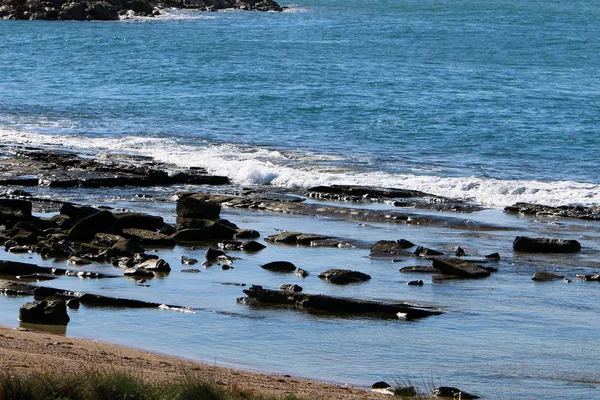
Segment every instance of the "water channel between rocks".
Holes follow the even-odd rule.
[[[597,362],[600,353],[595,343],[600,332],[598,325],[600,285],[596,282],[584,282],[575,278],[578,273],[600,273],[600,224],[590,221],[519,217],[490,209],[471,214],[428,212],[433,215],[452,216],[471,221],[464,230],[437,226],[369,223],[224,208],[222,216],[241,227],[258,230],[262,236],[258,240],[284,230],[324,234],[372,244],[379,240],[407,239],[417,244],[451,254],[459,245],[471,256],[479,257],[498,251],[502,259],[490,264],[500,270],[484,280],[450,280],[434,284],[430,274],[400,273],[399,268],[413,265],[431,266],[431,261],[414,257],[392,259],[370,259],[368,248],[316,248],[274,244],[257,253],[228,252],[240,259],[233,262],[232,269],[181,266],[181,255],[202,260],[209,244],[151,250],[170,263],[172,270],[169,275],[148,280],[146,287],[129,278],[95,280],[61,277],[46,286],[190,307],[195,313],[176,312],[162,309],[121,309],[83,306],[79,310],[70,310],[71,320],[66,335],[100,340],[221,365],[367,386],[380,379],[422,381],[458,386],[489,398],[594,398],[600,396],[600,368]],[[438,307],[446,312],[440,315],[409,322],[395,319],[326,316],[280,308],[263,308],[236,303],[244,288],[255,283],[274,290],[283,282],[301,285],[305,292],[364,299],[411,301]],[[175,203],[135,199],[126,191],[89,190],[70,194],[71,200],[92,205],[108,205],[163,216],[167,222],[175,222]],[[512,251],[512,240],[518,235],[578,239],[583,251],[574,255],[521,255]],[[1,259],[121,275],[121,270],[108,264],[95,264],[86,267],[67,267],[67,262],[40,258],[37,254],[3,253]],[[318,278],[319,273],[330,268],[354,269],[372,275],[369,282],[336,286]],[[23,297],[0,298],[0,324],[17,327],[18,307],[29,299]],[[289,260],[311,274],[304,279],[294,274],[273,273],[259,267],[270,261]],[[561,281],[537,283],[530,279],[535,270],[556,272],[572,278],[572,283]],[[481,231],[477,223],[493,223],[510,229]],[[424,286],[408,286],[410,280],[423,279]],[[181,272],[185,268],[200,268],[199,274]],[[382,203],[371,208],[394,208]]]

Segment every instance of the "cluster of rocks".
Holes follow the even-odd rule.
[[[571,205],[554,207],[537,204],[527,203],[517,203],[511,206],[505,207],[505,211],[511,213],[518,213],[526,215],[531,215],[558,218],[572,218],[590,220],[600,220],[600,205],[593,206]]]
[[[3,157],[3,163],[0,172],[0,186],[18,186],[27,187],[40,186],[54,188],[61,188],[84,187],[90,188],[131,186],[136,187],[145,187],[183,184],[206,185],[223,185],[229,183],[229,178],[222,176],[209,175],[203,168],[196,168],[185,170],[175,168],[171,165],[156,162],[152,159],[140,156],[124,155],[116,155],[106,160],[101,161],[96,159],[85,158],[69,152],[48,152],[36,149],[18,148],[8,148],[0,152]]]
[[[204,11],[216,11],[226,9],[234,9],[264,11],[283,11],[284,8],[272,0],[0,0],[0,18],[16,20],[68,20],[87,21],[96,20],[107,21],[136,16],[152,17],[160,15],[160,8],[171,8],[192,9]]]
[[[401,397],[415,398],[428,397],[421,393],[413,386],[400,385],[393,387],[385,381],[380,381],[375,383],[371,386],[372,390]],[[433,389],[431,393],[432,396],[439,397],[457,399],[478,399],[479,396],[471,394],[458,388],[446,386],[440,386]]]

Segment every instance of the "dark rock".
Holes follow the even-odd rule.
[[[467,255],[464,249],[460,247],[458,247],[455,252],[455,256],[460,257]]]
[[[91,243],[94,245],[101,247],[109,248],[116,244],[117,242],[127,240],[123,236],[114,234],[102,233],[97,233]]]
[[[156,274],[152,271],[147,270],[140,268],[129,268],[124,271],[124,275],[129,277],[140,278],[153,278]]]
[[[68,232],[69,239],[82,242],[92,240],[97,233],[107,233],[116,234],[120,233],[116,220],[112,213],[108,211],[101,211],[97,213],[79,220]]]
[[[456,258],[435,258],[433,261],[433,267],[446,275],[453,275],[465,278],[473,279],[486,277],[490,275],[490,272],[483,268],[475,264]]]
[[[105,1],[98,1],[90,4],[86,10],[88,20],[104,20],[102,21],[119,20],[118,8],[109,3]]]
[[[409,320],[442,314],[440,310],[399,302],[383,302],[362,300],[345,298],[322,295],[312,295],[301,293],[287,292],[265,289],[261,286],[254,285],[243,291],[249,297],[240,301],[245,304],[256,303],[260,304],[263,303],[281,305],[288,307],[293,307],[300,310],[315,311],[321,313],[328,313],[352,315],[377,315],[389,318],[399,318]]]
[[[221,248],[226,251],[237,251],[241,250],[241,248],[242,242],[234,240],[224,240],[220,242],[219,241],[218,246]]]
[[[578,274],[576,275],[580,280],[585,281],[596,281],[600,282],[600,274]]]
[[[206,251],[205,256],[205,258],[209,261],[215,261],[219,256],[223,256],[227,254],[224,251],[216,249],[210,248]]]
[[[91,216],[99,212],[99,209],[88,206],[78,206],[71,203],[63,203],[60,210],[60,215],[65,215],[69,217],[74,221],[78,221],[83,218]]]
[[[72,298],[66,301],[66,306],[71,309],[77,309],[80,307],[80,303],[79,299],[76,298]]]
[[[500,257],[499,253],[495,252],[497,253],[492,253],[485,256],[485,258],[493,260],[499,260],[500,258]]]
[[[271,271],[278,272],[292,272],[296,270],[296,266],[293,263],[285,261],[276,261],[261,265],[261,268]]]
[[[540,238],[533,238],[522,236],[517,236],[513,243],[513,249],[517,251],[539,253],[573,253],[581,250],[581,246],[579,242],[575,240]]]
[[[182,255],[181,258],[181,263],[184,265],[194,265],[199,262],[198,261],[198,260],[193,258],[189,258],[185,256]]]
[[[203,197],[196,196],[194,193],[180,198],[177,203],[176,210],[178,216],[188,218],[218,220],[221,210],[221,206],[217,204],[205,201]]]
[[[564,276],[546,272],[542,271],[536,271],[532,277],[531,279],[535,281],[541,281],[539,282],[546,281],[561,280],[565,277]]]
[[[423,286],[424,282],[421,280],[415,280],[413,281],[409,281],[407,284],[411,286]]]
[[[371,279],[370,275],[357,271],[337,269],[330,269],[319,274],[319,278],[324,279],[331,283],[338,284],[346,284],[350,283],[363,282]]]
[[[528,203],[516,203],[515,205],[506,207],[504,211],[512,213],[519,213],[527,215],[536,215],[556,218],[557,217],[582,219],[589,220],[600,220],[600,205],[589,206],[575,205],[554,207]]]
[[[19,320],[22,322],[29,323],[55,325],[67,325],[70,319],[67,313],[65,301],[59,298],[50,298],[45,300],[30,302],[23,305],[19,311]]]
[[[418,266],[410,266],[408,267],[404,267],[399,269],[400,272],[405,273],[439,273],[440,271],[432,267]]]
[[[303,288],[296,284],[283,284],[279,286],[279,290],[281,291],[288,292],[296,292],[294,293],[302,292]]]
[[[77,2],[73,1],[74,2],[66,2],[62,4],[58,17],[59,20],[73,20],[82,21],[86,20],[86,7],[84,3]]]
[[[351,248],[355,246],[352,244],[343,240],[332,238],[328,238],[330,239],[313,240],[310,242],[310,246],[313,247],[330,247],[347,248]]]
[[[243,242],[240,248],[245,251],[250,252],[257,252],[267,247],[264,245],[255,241],[245,241],[247,242]]]
[[[137,269],[143,269],[148,271],[165,272],[170,272],[171,270],[169,263],[162,259],[149,259],[137,265]]]
[[[113,259],[112,265],[116,267],[121,268],[127,269],[132,268],[135,264],[133,258],[129,257],[121,257],[114,260]]]
[[[383,381],[380,381],[375,383],[370,387],[373,389],[384,389],[391,388],[391,385]]]
[[[442,397],[447,397],[457,399],[478,399],[480,396],[473,395],[461,390],[454,387],[442,387],[435,388],[432,392],[433,396]]]
[[[300,244],[301,245],[312,245],[313,240],[314,241],[321,241],[331,239],[331,237],[324,236],[320,235],[308,234],[302,234],[297,236],[296,237],[296,243]]]
[[[296,275],[300,276],[300,277],[304,278],[308,276],[309,276],[309,272],[303,269],[299,268],[296,271]]]
[[[405,256],[409,256],[412,254],[404,250],[415,245],[410,242],[401,238],[401,240],[395,240],[397,241],[389,240],[383,240],[379,241],[372,246],[370,250],[370,257],[377,258],[392,257]]]
[[[284,233],[273,235],[268,236],[264,239],[266,242],[279,243],[288,243],[286,244],[296,243],[296,238],[301,235],[303,234],[299,232],[284,232]]]
[[[123,236],[127,238],[134,239],[143,245],[155,246],[159,246],[170,247],[175,246],[176,242],[173,237],[156,232],[143,229],[128,228],[123,230]]]
[[[123,239],[116,242],[112,245],[110,249],[113,256],[128,256],[137,253],[143,253],[145,250],[139,243],[137,240],[131,239]]]
[[[236,236],[237,232],[237,226],[233,225],[226,220],[220,220],[207,227],[213,239],[232,239]]]
[[[419,246],[415,249],[414,254],[420,257],[430,257],[443,255],[443,253],[436,250],[431,249]]]
[[[399,387],[395,388],[393,394],[394,396],[403,397],[416,397],[418,393],[417,393],[416,389],[412,386],[408,386],[406,387]]]
[[[260,237],[260,233],[258,231],[250,229],[241,228],[240,227],[235,235],[236,240],[237,239],[254,239]]]
[[[76,256],[70,256],[68,260],[70,264],[75,265],[87,265],[91,264],[91,261],[85,258],[80,257]]]
[[[16,216],[20,218],[28,218],[32,216],[32,204],[30,201],[17,199],[0,199],[0,213],[7,213]]]
[[[212,239],[212,235],[210,231],[206,229],[182,229],[171,236],[172,239],[179,243],[195,243],[207,241]]]
[[[193,268],[191,269],[181,269],[180,272],[189,273],[200,273],[201,271],[201,270]]]
[[[163,218],[159,216],[155,216],[142,213],[132,212],[127,212],[125,213],[118,213],[114,214],[117,221],[118,225],[121,229],[130,228],[144,229],[145,230],[156,231],[162,228],[164,224]]]

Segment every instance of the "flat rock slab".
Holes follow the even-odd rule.
[[[528,203],[517,203],[513,205],[506,207],[504,211],[511,213],[519,213],[527,215],[532,215],[552,217],[572,218],[590,220],[600,220],[600,205],[590,206],[575,205],[555,207]]]
[[[254,285],[243,291],[248,297],[245,302],[249,301],[254,302],[288,306],[301,310],[332,314],[352,315],[361,316],[377,316],[385,318],[397,318],[409,320],[443,314],[441,310],[424,306],[419,306],[411,304],[399,302],[384,302],[354,299],[321,295],[315,295],[292,292],[284,292],[277,290],[265,289],[261,286]]]
[[[536,253],[573,253],[581,251],[581,244],[576,240],[555,239],[545,238],[534,238],[522,236],[517,236],[513,243],[513,249],[516,251]]]
[[[433,258],[433,267],[445,275],[452,275],[464,278],[474,279],[488,277],[491,273],[489,271],[475,264],[456,258],[441,258]]]

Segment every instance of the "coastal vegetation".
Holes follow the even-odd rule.
[[[182,382],[164,384],[145,381],[142,377],[131,374],[106,370],[90,370],[77,374],[61,374],[39,373],[31,375],[12,376],[7,370],[0,373],[0,400],[103,400],[107,399],[116,400],[222,400],[301,400],[294,395],[284,396],[267,396],[233,388],[221,388],[218,383],[209,381],[198,376],[186,376]]]

